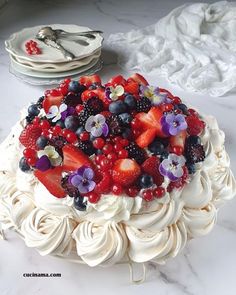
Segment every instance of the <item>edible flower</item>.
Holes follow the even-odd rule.
[[[49,108],[49,112],[46,115],[46,116],[48,119],[52,119],[52,122],[56,122],[61,119],[62,115],[62,113],[66,111],[67,107],[67,105],[63,103],[59,107],[55,105],[53,105]]]
[[[106,120],[104,116],[100,114],[98,114],[94,116],[90,116],[87,120],[85,126],[86,131],[91,133],[94,137],[98,137],[102,135],[107,136],[109,131],[108,124],[107,126]]]
[[[94,189],[96,184],[93,180],[94,176],[94,171],[90,168],[86,166],[82,166],[74,173],[70,175],[69,180],[70,183],[77,188],[78,188],[79,192],[83,194],[90,192]]]
[[[157,106],[165,102],[167,102],[167,94],[162,93],[161,94],[159,89],[160,88],[148,85],[146,86],[140,86],[140,90],[142,95],[150,99],[153,105],[156,106]]]
[[[44,148],[44,149],[37,152],[38,157],[40,160],[42,156],[47,156],[52,166],[59,166],[61,164],[62,160],[61,156],[59,154],[56,150],[54,146],[49,145]]]
[[[167,176],[171,181],[176,181],[181,177],[182,177],[184,172],[183,170],[183,166],[184,166],[186,161],[184,157],[183,156],[179,156],[175,154],[171,153],[172,154],[169,154],[168,158],[163,160],[160,165],[159,167],[159,171],[163,176]]]
[[[113,101],[119,100],[117,99],[124,94],[124,87],[120,85],[115,86],[117,87],[110,86],[105,89],[105,94],[107,98]]]
[[[176,114],[170,113],[161,118],[162,129],[165,134],[166,132],[166,135],[176,135],[181,131],[187,129],[187,123],[185,119],[184,115],[180,114],[174,115]]]

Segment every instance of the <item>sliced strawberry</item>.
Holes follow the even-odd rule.
[[[43,103],[43,108],[46,114],[48,113],[51,106],[54,105],[58,106],[58,108],[61,104],[63,99],[63,95],[57,96],[47,95],[44,100]]]
[[[152,129],[156,129],[156,135],[160,137],[166,137],[166,136],[162,130],[161,119],[163,115],[163,114],[160,108],[156,107],[152,107],[149,111],[148,113],[138,113],[135,117],[141,122],[142,128],[143,130]]]
[[[120,85],[125,86],[126,82],[126,81],[122,75],[117,75],[119,76],[115,76],[111,78],[108,82],[108,84],[112,84],[110,85],[115,86]]]
[[[134,183],[138,177],[141,173],[141,171],[140,167],[137,163],[137,162],[131,159],[120,159],[116,161],[113,167],[112,173],[112,177],[115,183],[118,183],[122,185],[123,186],[128,186]]]
[[[158,186],[159,186],[163,183],[164,179],[164,177],[160,174],[159,169],[160,162],[159,158],[155,156],[151,156],[146,160],[145,161],[142,165],[142,170],[146,173],[152,176],[155,184]]]
[[[95,83],[101,84],[101,79],[98,75],[94,74],[96,75],[86,76],[84,76],[80,77],[79,82],[81,84],[86,85],[84,86],[88,87]]]
[[[136,140],[137,145],[142,148],[145,148],[146,147],[153,141],[156,136],[157,132],[155,128],[150,128],[152,129],[148,129],[141,134]]]
[[[103,101],[103,102],[106,101],[105,90],[101,88],[96,88],[98,89],[90,90],[86,90],[82,93],[81,98],[83,102],[84,102],[93,97],[97,97]]]
[[[149,85],[149,84],[145,78],[141,75],[137,73],[135,73],[129,78],[141,85],[145,85],[143,86]]]
[[[43,172],[39,170],[35,170],[34,174],[38,179],[47,189],[51,194],[58,198],[64,198],[66,195],[66,193],[64,189],[62,188],[61,184],[61,180],[62,176],[63,168],[62,166],[59,166],[52,169],[46,170],[48,171]]]
[[[177,148],[182,150],[183,153],[184,150],[185,142],[187,135],[187,134],[186,130],[184,130],[180,131],[176,136],[170,136],[170,146],[173,151],[176,147],[177,147]]]
[[[131,81],[125,85],[124,88],[126,92],[133,94],[138,94],[139,90],[139,85],[138,83],[134,81]]]
[[[19,140],[24,147],[33,149],[37,149],[36,141],[40,136],[42,132],[42,131],[41,127],[30,124],[31,125],[27,125],[23,131],[22,131],[20,135]]]
[[[63,156],[64,160],[63,163],[64,171],[74,171],[84,165],[85,166],[92,167],[93,165],[91,161],[87,155],[82,151],[78,148],[72,145],[65,145],[62,150],[63,152]]]

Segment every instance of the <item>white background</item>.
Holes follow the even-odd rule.
[[[33,249],[27,248],[17,235],[7,231],[7,241],[0,241],[0,295],[35,294],[55,294],[59,295],[72,294],[130,294],[161,294],[216,295],[220,294],[229,295],[236,295],[236,199],[224,206],[219,213],[218,222],[212,233],[205,237],[191,241],[182,253],[176,259],[169,261],[166,265],[155,268],[152,264],[148,264],[147,280],[144,284],[136,286],[129,283],[129,274],[127,266],[115,266],[111,268],[92,268],[67,262],[51,257],[42,257]],[[103,30],[105,38],[111,33],[122,31],[123,32],[157,22],[159,18],[165,15],[174,8],[184,3],[184,1],[155,0],[137,1],[129,1],[99,0],[95,1],[31,0],[10,1],[0,12],[0,141],[2,141],[18,118],[19,110],[25,105],[41,96],[45,88],[31,86],[19,81],[9,73],[9,58],[4,49],[4,40],[12,33],[25,27],[43,24],[56,23],[72,23]],[[235,117],[236,105],[236,99],[234,95],[220,98],[214,98],[183,92],[167,84],[164,80],[153,75],[147,77],[152,84],[166,87],[205,113],[216,116],[221,127],[226,132],[226,148],[231,158],[232,169],[236,175],[236,158],[235,154],[236,140],[236,121]],[[105,45],[103,56],[105,65],[100,73],[104,81],[109,77],[121,71],[116,65],[115,54]],[[23,278],[23,273],[28,272],[62,273],[62,278]],[[130,73],[122,73],[126,76]]]

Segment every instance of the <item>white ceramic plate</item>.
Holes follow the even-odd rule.
[[[92,55],[79,60],[75,60],[70,62],[62,63],[54,63],[56,64],[50,63],[37,63],[21,59],[17,57],[10,54],[10,57],[16,64],[29,70],[36,71],[52,73],[57,72],[55,73],[62,72],[72,70],[84,66],[88,64],[93,60],[99,58],[101,54],[101,50],[99,50]]]
[[[48,25],[41,25],[24,29],[11,35],[9,39],[5,41],[5,46],[7,51],[14,56],[26,60],[34,62],[57,63],[63,62],[67,62],[67,61],[60,52],[59,50],[50,47],[46,45],[42,42],[35,39],[35,37],[39,29]],[[66,39],[60,39],[61,45],[66,49],[67,49],[75,55],[75,60],[81,59],[91,55],[96,51],[102,46],[103,38],[100,34],[95,34],[96,38],[92,40],[87,38],[82,37],[84,41],[85,40],[90,44],[87,46],[83,46],[77,43],[70,37]],[[92,30],[89,28],[76,25],[52,24],[50,26],[54,29],[61,29],[70,32],[79,32]],[[28,55],[25,50],[25,43],[31,39],[35,40],[38,44],[42,51],[42,54],[36,55]]]

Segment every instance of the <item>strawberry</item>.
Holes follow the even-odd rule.
[[[155,156],[152,156],[145,160],[145,161],[142,165],[142,170],[146,173],[152,176],[155,184],[158,186],[159,186],[163,183],[164,179],[164,177],[160,174],[159,169],[160,162],[159,158]]]
[[[170,136],[170,146],[173,151],[178,147],[179,150],[180,148],[183,153],[184,150],[185,142],[187,135],[187,134],[186,130],[183,130],[178,133],[178,134],[174,136]],[[176,154],[180,154],[182,153],[178,153]]]
[[[98,75],[94,74],[95,75],[88,76],[84,76],[80,77],[79,82],[79,83],[84,85],[84,86],[88,87],[95,83],[101,84],[101,79]]]
[[[137,145],[142,148],[145,148],[146,147],[153,141],[156,136],[156,130],[155,128],[151,128],[144,131],[141,135],[140,134],[136,140]]]
[[[138,83],[134,81],[131,81],[127,83],[124,87],[125,91],[132,94],[138,94],[139,90],[139,85]]]
[[[149,85],[149,84],[145,78],[141,75],[137,73],[133,74],[129,79],[131,79],[141,85],[145,85],[143,86]]]
[[[61,185],[61,183],[63,168],[62,166],[58,166],[56,167],[48,170],[44,172],[43,172],[39,170],[35,170],[34,174],[38,179],[47,189],[51,194],[58,198],[63,198],[66,196],[66,192],[64,190]]]
[[[58,106],[58,108],[61,104],[63,100],[63,95],[57,96],[53,96],[49,94],[49,95],[46,96],[43,102],[43,108],[46,114],[48,113],[51,106],[54,105]]]
[[[106,101],[106,98],[104,89],[100,88],[96,88],[98,89],[90,90],[86,90],[82,93],[81,98],[83,102],[84,102],[93,97],[97,97],[103,101],[103,102]]]
[[[115,87],[115,86],[120,85],[125,86],[126,82],[126,81],[122,75],[117,75],[119,76],[115,76],[111,78],[108,82],[108,84],[110,84]]]
[[[63,152],[64,163],[63,166],[64,167],[64,171],[74,171],[76,170],[82,166],[87,166],[92,167],[93,164],[92,163],[88,156],[85,153],[75,146],[71,145],[65,145],[62,150]]]
[[[111,176],[109,172],[102,171],[98,170],[97,172],[96,170],[96,177],[99,178],[99,181],[98,181],[94,190],[95,193],[99,194],[108,193],[110,189],[111,183]]]
[[[135,160],[129,159],[118,159],[114,164],[112,171],[112,177],[115,183],[121,184],[123,186],[128,186],[134,183],[138,177],[141,173],[141,171],[140,167]]]
[[[187,130],[190,135],[199,135],[203,130],[205,126],[204,122],[200,120],[197,116],[188,116],[186,117],[186,121],[188,125],[188,126]]]
[[[160,108],[156,107],[152,107],[149,111],[148,113],[139,113],[135,116],[141,123],[142,128],[144,131],[151,128],[152,129],[156,129],[156,135],[160,137],[166,137],[162,130],[161,119],[163,115],[163,114]]]
[[[42,132],[42,131],[41,127],[37,126],[33,125],[35,124],[29,124],[31,125],[27,125],[23,131],[22,131],[20,135],[19,140],[24,147],[33,149],[37,149],[36,141],[40,136]]]

